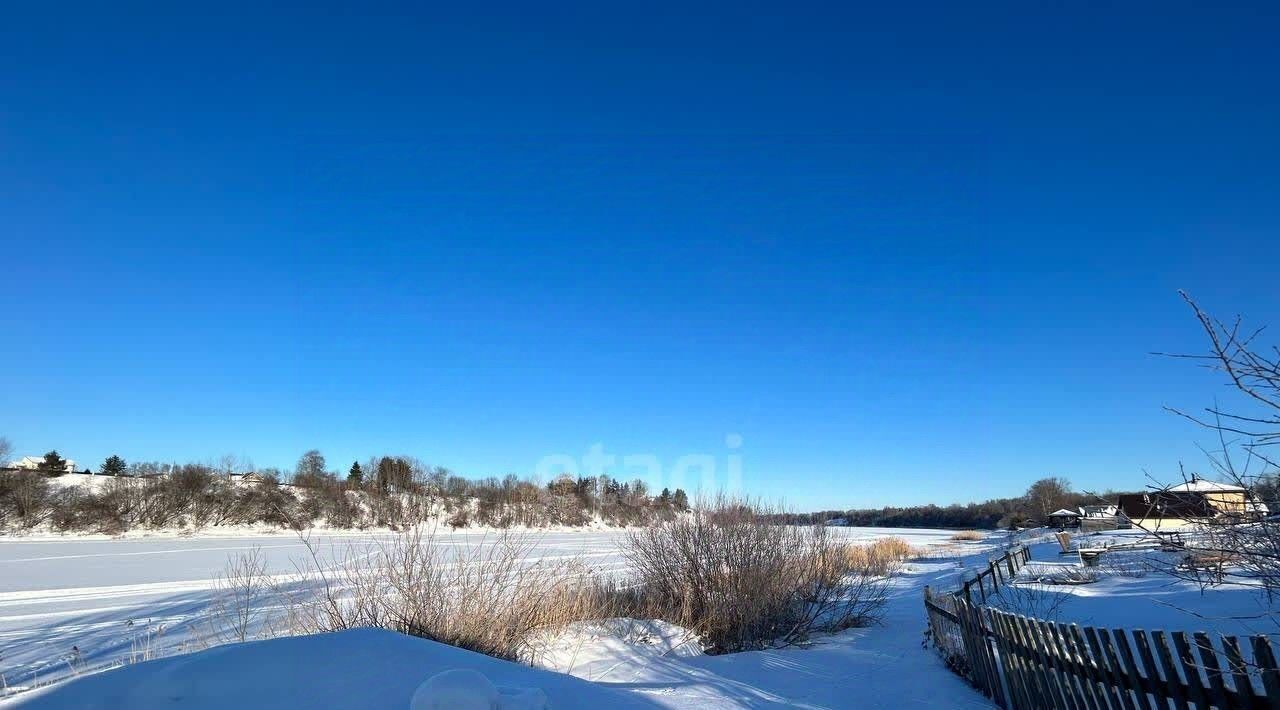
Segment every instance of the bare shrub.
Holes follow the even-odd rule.
[[[112,478],[105,486],[100,494],[90,496],[83,504],[83,525],[108,533],[123,532],[137,523],[145,492],[141,489],[147,485],[146,479],[120,479]]]
[[[549,523],[554,525],[577,526],[585,525],[590,522],[588,513],[580,504],[577,498],[571,495],[560,495],[548,494],[545,499],[544,505]]]
[[[1064,590],[1035,583],[1016,583],[1001,586],[986,600],[989,605],[1011,613],[1042,620],[1057,620],[1064,604],[1069,600],[1071,595]]]
[[[156,529],[163,528],[177,523],[181,511],[176,505],[176,487],[169,486],[164,478],[152,478],[136,481],[137,485],[128,488],[132,498],[134,525]]]
[[[397,530],[410,523],[407,517],[404,502],[405,495],[397,493],[383,493],[374,487],[368,500],[373,521],[375,525]]]
[[[197,527],[222,524],[236,520],[237,504],[235,492],[229,483],[206,467],[198,465],[172,467],[167,477],[109,477],[100,491],[66,490],[55,498],[55,512],[49,520],[56,530],[89,530],[110,534],[118,534],[135,527],[161,528],[187,524]]]
[[[986,533],[976,530],[964,530],[957,532],[950,536],[950,540],[954,542],[964,542],[981,541],[986,538]]]
[[[79,528],[78,512],[86,497],[85,493],[75,488],[68,488],[55,495],[48,523],[56,531],[63,532]]]
[[[228,479],[220,475],[211,475],[202,480],[200,486],[191,492],[185,501],[185,511],[189,523],[195,527],[216,526],[228,523],[233,517],[235,510],[236,494],[233,486]]]
[[[48,518],[53,500],[47,479],[39,473],[20,471],[0,471],[0,527],[32,527],[39,524]]]
[[[210,467],[192,464],[175,468],[167,478],[157,479],[155,484],[167,510],[159,516],[163,518],[172,518],[188,514],[196,503],[209,492],[218,479]]]
[[[274,584],[260,549],[256,547],[250,552],[242,554],[230,560],[224,573],[216,580],[214,599],[211,607],[208,627],[211,638],[218,643],[241,642],[257,637],[269,637],[274,635],[270,610],[280,593]]]
[[[798,643],[817,631],[832,630],[870,623],[884,600],[884,587],[865,572],[851,568],[848,547],[833,541],[827,528],[775,525],[768,521],[778,514],[754,503],[719,499],[675,520],[629,534],[623,550],[635,573],[639,591],[650,608],[660,611],[660,617],[696,632],[713,652],[720,653]]]
[[[449,526],[455,529],[467,527],[470,523],[470,512],[465,506],[459,508],[451,514],[447,522]]]
[[[231,521],[243,524],[261,523],[297,529],[300,525],[299,521],[301,517],[298,512],[298,500],[290,491],[282,487],[275,476],[262,476],[261,482],[236,489],[234,507],[231,516]]]
[[[1020,570],[1018,575],[1019,581],[1033,581],[1037,583],[1049,585],[1075,585],[1092,583],[1098,580],[1100,576],[1099,567],[1087,567],[1076,564],[1070,564],[1035,562],[1029,562]]]
[[[307,477],[306,490],[300,505],[300,515],[307,521],[323,520],[330,528],[354,528],[362,515],[360,508],[349,494],[348,487],[331,474],[312,474]],[[299,477],[295,477],[295,485],[302,486],[298,481]]]

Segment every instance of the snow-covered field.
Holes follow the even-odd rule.
[[[60,537],[0,539],[0,687],[29,688],[97,669],[196,650],[215,592],[215,582],[231,557],[258,549],[273,573],[287,575],[308,555],[307,548],[293,533],[245,535],[156,536],[115,539]],[[571,674],[640,699],[642,705],[745,707],[776,705],[819,707],[873,707],[938,706],[985,707],[985,702],[943,668],[933,655],[921,649],[921,585],[943,583],[957,572],[954,560],[912,564],[896,581],[883,626],[855,630],[820,641],[815,647],[712,657],[673,648],[679,644],[653,628],[580,628],[565,637],[538,662],[542,667]],[[626,569],[617,545],[624,531],[534,532],[536,557],[544,559],[581,559],[603,572]],[[391,534],[316,534],[310,540],[326,559],[357,553]],[[857,542],[895,534],[921,546],[946,544],[950,531],[840,528],[833,533]],[[497,540],[493,531],[440,532],[431,543],[446,549],[468,549]],[[122,683],[128,675],[187,661],[169,658],[113,671],[93,683]],[[43,706],[61,691],[15,694],[7,702]],[[355,644],[426,644],[417,639],[387,641],[383,634],[352,635]],[[370,655],[354,647],[350,652],[363,665],[373,661]],[[193,659],[233,652],[224,648],[184,657]],[[384,706],[372,700],[351,705],[334,700],[329,706]],[[262,643],[294,646],[303,641],[283,639]],[[403,679],[409,693],[423,678]],[[329,682],[319,672],[304,682]],[[975,554],[986,546],[967,546]]]

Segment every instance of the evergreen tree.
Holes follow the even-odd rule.
[[[353,487],[359,487],[363,482],[363,471],[358,461],[355,461],[351,467],[347,479],[348,483]]]
[[[677,488],[673,496],[673,504],[676,509],[681,511],[685,511],[689,510],[689,504],[687,495],[683,489]]]
[[[658,503],[664,508],[672,505],[672,495],[669,488],[664,487],[661,492],[658,498]]]
[[[48,473],[64,473],[66,470],[67,461],[60,456],[56,450],[52,450],[45,454],[42,461],[38,466],[38,470]]]
[[[122,458],[117,455],[112,455],[105,460],[100,468],[101,475],[119,476],[125,473],[126,469],[126,463]]]

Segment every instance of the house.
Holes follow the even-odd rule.
[[[1137,527],[1151,531],[1167,531],[1207,524],[1226,524],[1258,519],[1268,514],[1268,507],[1256,499],[1247,488],[1232,484],[1216,482],[1193,477],[1190,481],[1166,489],[1149,493],[1120,496],[1121,515]]]
[[[1078,511],[1070,510],[1064,508],[1049,514],[1049,526],[1064,529],[1068,527],[1078,527],[1081,516]]]
[[[25,456],[10,463],[9,467],[13,469],[32,471],[39,470],[43,461],[43,457]],[[75,472],[75,466],[76,462],[66,458],[64,472],[71,473]]]
[[[1079,511],[1082,518],[1112,518],[1117,516],[1119,509],[1117,505],[1087,505],[1081,507]]]
[[[1265,517],[1269,512],[1268,507],[1254,497],[1251,491],[1244,487],[1237,485],[1206,480],[1193,476],[1191,480],[1168,489],[1172,493],[1197,493],[1204,496],[1219,514],[1247,519],[1254,519]]]
[[[1208,499],[1198,492],[1187,492],[1156,491],[1151,493],[1120,495],[1120,507],[1122,516],[1130,521],[1133,526],[1153,532],[1161,532],[1181,529],[1198,525],[1213,519],[1215,512]]]
[[[1082,532],[1093,532],[1118,529],[1130,527],[1128,522],[1119,515],[1119,509],[1118,505],[1102,504],[1100,505],[1088,505],[1079,507],[1080,519],[1080,528]]]
[[[231,483],[237,485],[243,485],[260,483],[263,481],[263,477],[255,472],[248,472],[244,473],[232,473],[227,476]]]

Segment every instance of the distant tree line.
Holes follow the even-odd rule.
[[[808,524],[841,521],[850,526],[946,528],[974,528],[989,529],[1023,527],[1048,523],[1049,514],[1062,508],[1073,509],[1086,505],[1114,504],[1122,493],[1110,491],[1099,494],[1074,491],[1066,479],[1058,477],[1039,479],[1022,496],[943,506],[931,504],[901,507],[891,506],[874,509],[827,510],[810,513],[783,515],[783,520],[790,524]]]
[[[608,476],[578,477],[564,475],[545,483],[513,475],[472,480],[410,457],[384,456],[354,462],[343,476],[331,470],[320,450],[306,451],[290,475],[277,469],[257,469],[252,476],[230,456],[217,465],[146,462],[127,463],[115,454],[103,461],[98,471],[105,478],[92,485],[58,486],[50,483],[61,470],[56,467],[57,452],[50,452],[37,471],[0,471],[0,529],[29,528],[44,524],[56,530],[119,533],[130,529],[260,524],[300,529],[321,525],[332,528],[402,527],[426,520],[437,520],[454,527],[579,526],[598,520],[611,525],[643,525],[689,510],[688,495],[681,489],[652,492],[643,480],[621,481]]]

